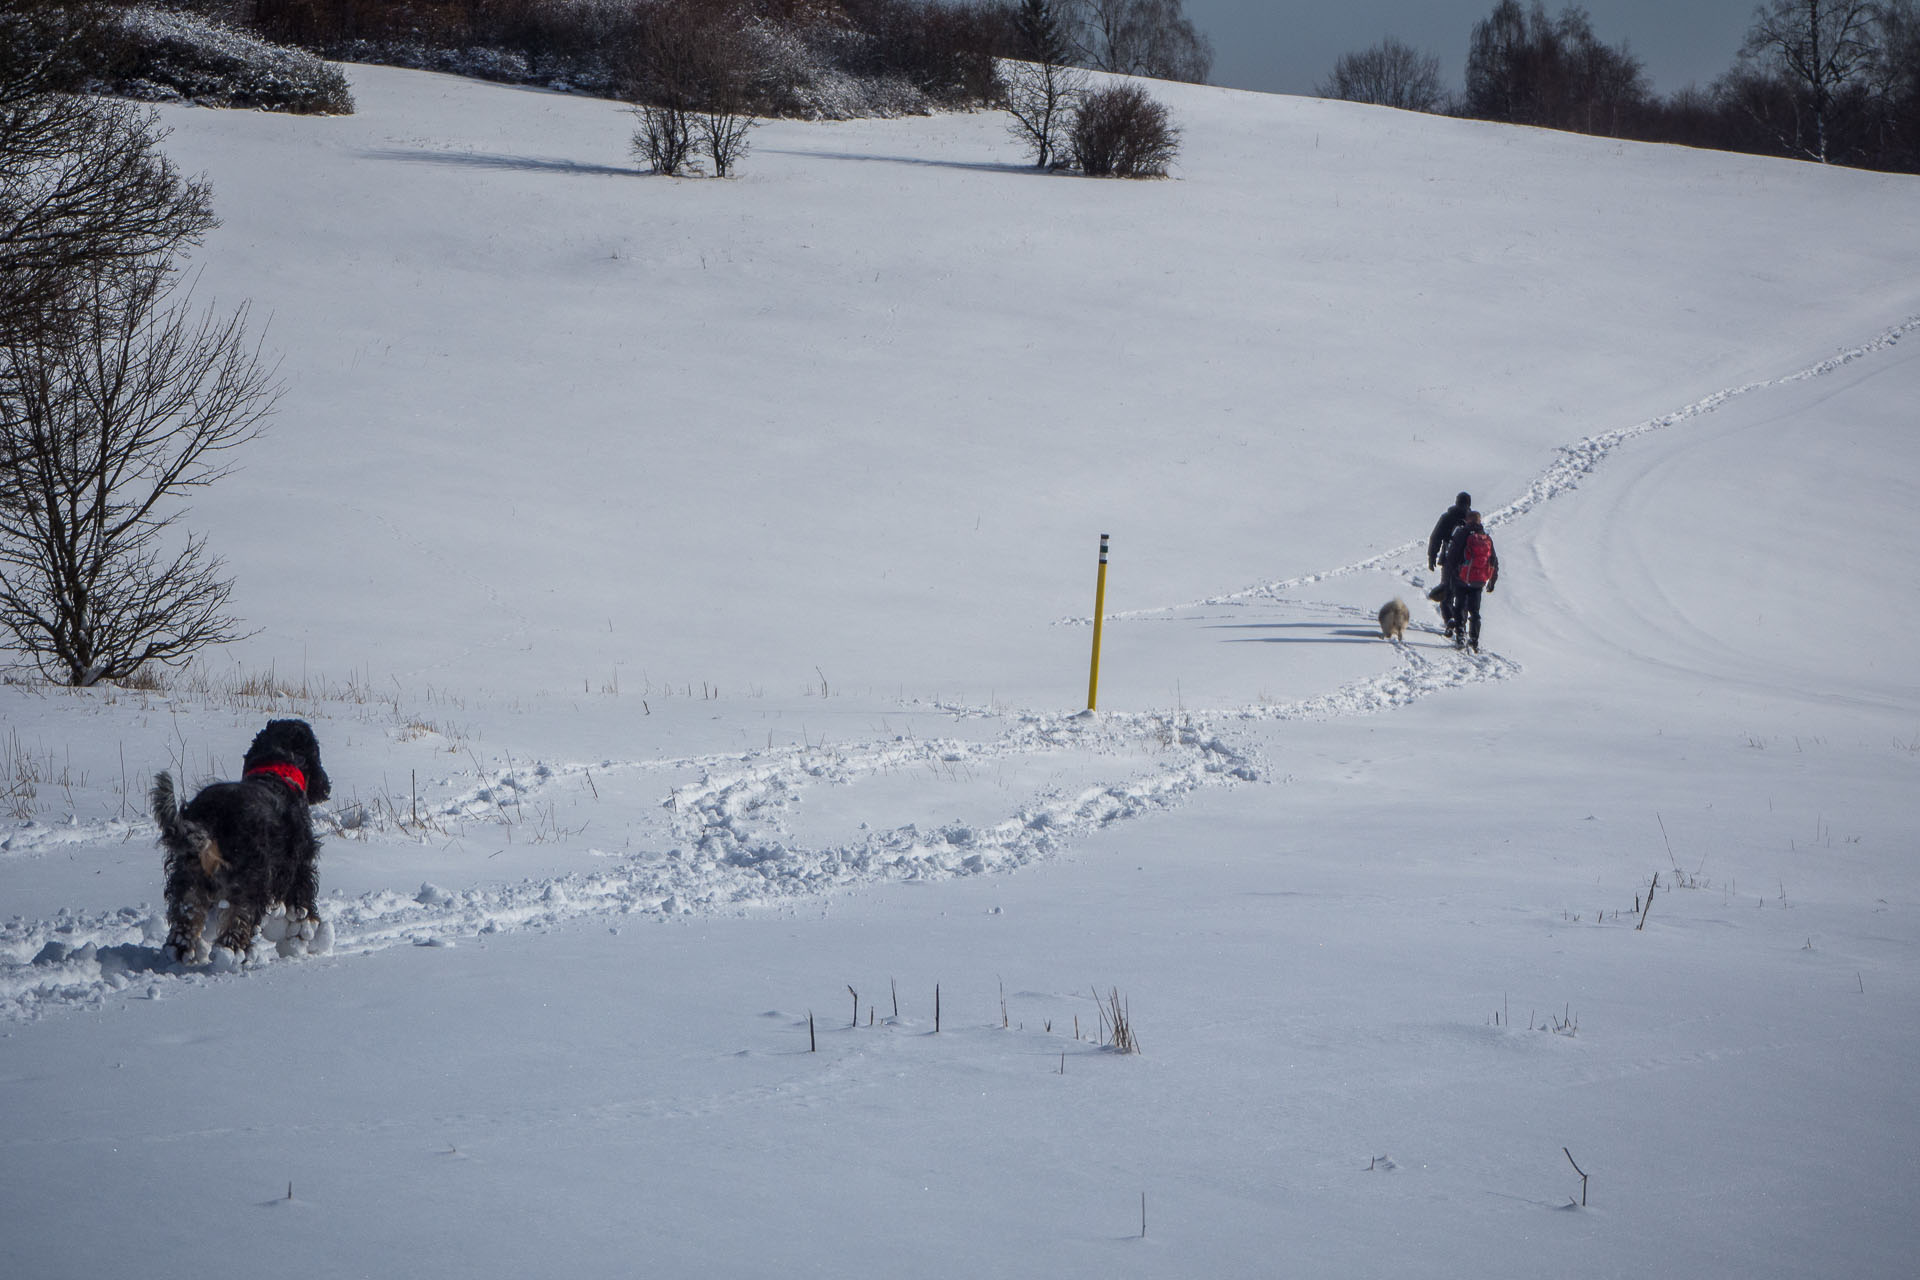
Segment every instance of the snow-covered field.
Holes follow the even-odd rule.
[[[1910,1276],[1917,1249],[1920,1031],[1920,705],[1911,519],[1920,506],[1920,183],[1892,177],[1185,86],[1158,86],[1186,132],[1176,181],[1126,185],[1033,174],[995,115],[761,127],[737,181],[667,181],[632,171],[626,117],[607,103],[389,70],[350,68],[358,115],[326,120],[169,108],[172,154],[211,178],[224,224],[197,259],[197,300],[254,304],[289,389],[272,431],[190,517],[229,561],[249,637],[165,693],[0,685],[0,1274],[52,1278],[286,1268],[349,1276]],[[158,857],[143,802],[153,773],[228,777],[263,719],[311,718],[336,792],[319,813],[331,951],[219,973],[164,963]],[[1504,567],[1477,657],[1443,647],[1422,597],[1426,531],[1462,486],[1489,515]],[[1097,543],[1113,535],[1098,714],[1083,716]],[[1405,647],[1379,640],[1372,613],[1396,593],[1419,607]],[[1103,1048],[1101,1001],[1118,995],[1143,1052]]]

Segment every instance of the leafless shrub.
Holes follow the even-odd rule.
[[[658,173],[677,174],[686,168],[695,149],[704,149],[713,163],[715,176],[727,177],[746,149],[746,137],[753,124],[750,105],[758,92],[763,44],[747,37],[752,28],[746,8],[713,0],[663,0],[654,7],[648,26],[630,51],[624,77],[641,123],[633,145]]]
[[[724,178],[729,176],[737,162],[747,152],[747,135],[755,123],[752,117],[732,109],[713,109],[695,116],[695,131],[713,165],[714,177]]]
[[[1075,114],[1068,141],[1074,163],[1088,175],[1136,178],[1165,176],[1178,151],[1178,130],[1172,125],[1167,109],[1135,84],[1119,84],[1087,94]]]
[[[667,176],[677,176],[685,171],[693,151],[694,127],[689,112],[681,107],[644,104],[633,108],[638,124],[631,143],[634,153],[656,173]]]

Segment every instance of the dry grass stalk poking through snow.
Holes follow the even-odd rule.
[[[1141,1051],[1133,1030],[1128,1005],[1113,987],[1107,996],[1103,1001],[1095,991],[1095,1002],[1100,1011],[1102,1043],[1121,1054],[1135,1054]]]

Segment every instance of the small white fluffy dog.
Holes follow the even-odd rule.
[[[1382,637],[1403,642],[1405,630],[1409,622],[1409,609],[1404,601],[1397,597],[1380,608],[1378,616]]]

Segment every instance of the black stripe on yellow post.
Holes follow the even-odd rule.
[[[1109,544],[1109,535],[1104,533],[1100,536],[1099,559],[1093,629],[1091,668],[1087,707],[1090,712],[1096,708],[1105,595]]]

